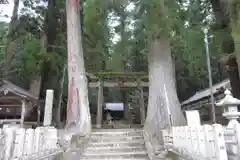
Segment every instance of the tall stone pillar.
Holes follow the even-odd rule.
[[[44,124],[42,125],[46,126],[50,126],[52,122],[52,115],[53,103],[54,91],[52,90],[47,90],[46,95],[45,105],[44,120]]]

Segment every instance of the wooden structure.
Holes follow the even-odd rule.
[[[102,115],[104,100],[103,91],[104,87],[113,88],[123,88],[136,87],[140,92],[140,103],[141,123],[143,124],[145,120],[145,113],[144,94],[143,89],[144,87],[148,87],[148,76],[146,76],[146,73],[133,72],[129,73],[117,73],[103,72],[100,72],[96,73],[87,73],[88,81],[88,86],[91,88],[98,88],[97,109],[97,122],[96,127],[100,128],[102,124],[103,115]]]
[[[37,118],[38,124],[40,120],[40,107],[38,103],[38,98],[35,97],[31,94],[25,90],[9,82],[4,80],[2,85],[0,88],[0,123],[19,122],[22,126],[26,117],[27,119],[33,111],[37,110]]]
[[[207,88],[206,89],[196,92],[196,94],[181,103],[182,109],[185,110],[195,110],[195,109],[199,110],[201,116],[201,120],[208,122],[211,118],[211,107],[210,94],[210,90],[211,89]],[[213,92],[215,101],[217,101],[223,98],[225,89],[231,89],[230,82],[227,78],[226,80],[220,82],[214,85],[213,86]],[[222,109],[218,107],[216,107],[216,117],[218,122],[225,123],[224,121],[225,121],[224,117],[222,117]]]

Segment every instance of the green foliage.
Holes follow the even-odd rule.
[[[235,29],[234,27],[232,35],[234,39],[235,43],[235,47],[238,54],[240,54],[240,32],[239,28],[237,28]]]
[[[83,31],[84,29],[83,41],[84,53],[86,69],[91,72],[92,71],[104,70],[105,68],[105,62],[108,58],[108,52],[109,52],[108,48],[110,41],[110,33],[107,22],[108,18],[108,7],[104,1],[86,0],[85,4],[83,8],[84,14],[84,20],[83,27],[84,25]]]
[[[136,60],[143,54],[147,55],[147,46],[149,39],[156,38],[163,36],[169,36],[171,39],[171,49],[175,60],[176,76],[178,86],[178,90],[181,101],[182,100],[187,98],[193,94],[198,90],[208,87],[208,75],[206,63],[206,54],[204,43],[204,35],[202,29],[203,26],[209,25],[213,22],[211,18],[211,6],[207,0],[203,0],[180,1],[177,4],[176,1],[156,1],[154,0],[150,1],[142,0],[136,3],[136,9],[134,12],[135,17],[134,30],[134,40],[138,42],[133,47],[137,52],[134,58]],[[215,33],[210,30],[209,35],[209,44],[211,59],[213,78],[214,83],[215,83],[223,79],[218,68],[218,61],[222,54],[221,48],[219,44],[220,33]],[[161,7],[165,4],[165,8]],[[148,67],[145,64],[145,69]]]
[[[0,39],[1,37],[0,44],[0,62],[4,61],[3,60],[4,52],[4,37],[6,34],[8,25],[6,25],[8,24],[4,22],[0,22]]]
[[[81,6],[85,15],[81,19],[83,21],[83,45],[86,71],[95,73],[101,71],[97,76],[103,76],[102,74],[116,75],[119,72],[128,72],[132,71],[144,73],[148,71],[148,63],[147,58],[149,40],[163,36],[169,36],[171,39],[171,47],[175,62],[180,99],[185,99],[192,95],[196,91],[208,86],[208,77],[206,66],[206,60],[202,28],[204,26],[213,23],[211,8],[208,0],[193,0],[189,1],[185,0],[178,1],[172,0],[120,0],[86,0],[81,2]],[[48,11],[45,5],[49,1],[43,0],[34,1],[32,0],[24,0],[24,6],[21,13],[20,23],[25,30],[24,34],[25,38],[21,48],[15,56],[14,67],[19,69],[19,73],[25,77],[33,76],[37,71],[41,71],[42,64],[48,63],[49,79],[44,80],[51,87],[58,89],[57,83],[52,85],[48,82],[50,78],[54,82],[60,79],[65,62],[66,56],[66,25],[64,21],[64,0],[56,0],[55,11],[57,16],[51,18],[58,18],[60,22],[55,26],[51,26],[50,30],[56,28],[58,33],[54,42],[57,47],[61,47],[50,53],[42,52],[39,37],[39,31],[44,30],[48,22],[45,16]],[[226,36],[218,32],[214,32],[210,31],[209,45],[210,49],[214,83],[224,78],[220,76],[218,66],[218,61],[222,53],[219,43],[221,38]],[[67,75],[64,85],[64,95],[67,96]],[[240,39],[238,32],[234,32],[234,39]],[[130,3],[134,5],[134,9],[128,9]],[[33,16],[32,11],[39,14]],[[113,96],[118,94],[113,91]]]
[[[42,52],[42,50],[41,45],[39,40],[34,38],[30,38],[25,42],[22,52],[21,50],[21,55],[20,55],[14,58],[16,58],[15,64],[13,64],[13,67],[18,68],[18,72],[25,77],[32,77],[37,73],[41,72],[43,64],[47,62],[51,62],[53,68],[56,68],[57,64],[59,60],[59,55],[56,53],[52,53]]]

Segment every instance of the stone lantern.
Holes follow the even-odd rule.
[[[216,103],[216,106],[219,106],[224,108],[224,111],[222,115],[228,119],[229,121],[229,123],[227,127],[232,127],[236,125],[236,124],[239,125],[239,122],[238,124],[237,120],[240,116],[240,112],[238,112],[238,105],[240,105],[240,100],[236,98],[234,98],[229,90],[225,90],[225,93],[224,91],[225,96],[220,102]]]
[[[234,134],[235,132],[234,136],[226,136],[224,137],[226,141],[237,141],[237,143],[235,144],[229,144],[227,143],[226,145],[228,153],[230,153],[236,157],[231,159],[236,160],[234,159],[238,160],[239,159],[240,149],[240,142],[239,144],[240,138],[240,125],[237,120],[240,116],[240,112],[238,112],[238,105],[240,105],[240,100],[236,98],[234,98],[229,90],[227,90],[224,92],[225,96],[220,102],[216,103],[216,106],[224,107],[224,112],[222,115],[228,119],[229,121],[225,131],[226,135],[229,131],[233,131]],[[236,156],[237,155],[239,156]]]

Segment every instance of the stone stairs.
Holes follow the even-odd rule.
[[[142,133],[142,129],[134,129],[130,128],[132,129],[94,129],[89,143],[83,153],[81,154],[80,159],[83,160],[103,160],[101,159],[110,160],[148,160],[148,158],[144,143],[143,135]]]

